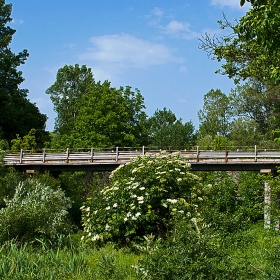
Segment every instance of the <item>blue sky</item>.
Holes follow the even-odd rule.
[[[65,65],[84,64],[92,69],[96,80],[109,80],[114,87],[129,86],[133,89],[138,88],[144,97],[146,108],[146,113],[150,116],[158,109],[168,108],[185,122],[190,121],[198,128],[197,112],[203,107],[203,96],[210,90],[219,88],[227,95],[234,86],[233,82],[226,77],[213,73],[219,68],[219,64],[215,61],[210,60],[204,52],[198,48],[199,42],[197,38],[206,32],[220,36],[221,32],[218,27],[217,20],[222,19],[223,12],[231,22],[246,13],[248,6],[241,8],[238,0],[127,0],[82,0],[78,1],[68,0],[10,0],[5,3],[13,3],[11,27],[17,30],[11,45],[12,51],[17,52],[27,48],[30,55],[25,65],[20,67],[26,81],[21,86],[29,90],[28,98],[38,106],[41,112],[48,116],[47,129],[52,131],[56,115],[49,97],[45,92],[55,81],[57,70]]]

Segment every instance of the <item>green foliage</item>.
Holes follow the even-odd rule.
[[[66,65],[58,70],[55,83],[45,91],[49,94],[54,106],[54,110],[57,112],[57,116],[55,124],[55,131],[63,135],[65,134],[70,135],[75,128],[76,118],[79,113],[80,107],[79,101],[82,95],[86,95],[93,88],[95,81],[94,83],[93,75],[90,68],[87,68],[84,64],[80,67],[77,63],[76,66]]]
[[[194,225],[190,220],[184,220],[176,223],[176,228],[169,239],[156,246],[140,263],[137,268],[140,279],[160,280],[171,279],[169,280],[216,279],[255,279],[257,272],[252,269],[246,260],[237,260],[224,249],[230,248],[230,243],[223,247],[221,237],[206,226],[201,222]],[[199,227],[199,231],[195,229]]]
[[[54,238],[57,234],[68,233],[70,230],[70,226],[67,217],[68,213],[67,209],[71,207],[70,199],[66,198],[63,191],[60,189],[54,190],[48,186],[44,185],[38,181],[33,179],[29,179],[19,183],[15,190],[14,196],[9,199],[5,199],[6,206],[0,210],[0,243],[17,237],[20,240],[31,240],[37,237],[41,236],[45,238]]]
[[[132,91],[130,87],[121,87],[117,89],[111,86],[110,82],[106,81],[103,83],[95,81],[89,67],[76,65],[74,66],[65,66],[58,70],[56,82],[45,92],[50,95],[57,115],[55,127],[54,144],[63,147],[79,147],[120,146],[137,146],[145,144],[147,140],[146,114],[143,110],[145,109],[144,100],[139,90]]]
[[[70,245],[65,247],[63,244],[55,245],[53,243],[38,239],[36,244],[17,244],[14,240],[7,242],[0,247],[0,278],[4,280],[11,280],[18,279],[31,280],[35,279],[42,280],[48,279],[53,280],[66,280],[64,279],[87,280],[89,279],[94,280],[137,280],[136,272],[131,265],[136,265],[140,256],[130,253],[125,249],[118,250],[111,246],[107,246],[99,250],[95,248],[91,248],[79,245],[74,242],[72,236],[68,236],[62,240]]]
[[[70,198],[73,203],[71,209],[69,209],[69,213],[72,221],[78,228],[81,228],[81,212],[80,208],[87,198],[93,196],[107,185],[109,180],[109,172],[100,173],[98,172],[73,172],[75,173],[67,172],[63,172],[59,177],[60,185],[61,183],[61,188],[65,191],[65,195]]]
[[[231,145],[236,146],[251,146],[258,145],[262,140],[264,138],[259,131],[259,128],[257,124],[254,120],[240,117],[231,123],[230,132],[228,136],[228,137],[231,141]]]
[[[37,146],[35,134],[36,134],[36,130],[35,129],[31,129],[27,135],[25,135],[22,139],[17,133],[16,136],[17,138],[11,140],[12,147],[10,148],[13,150],[21,150],[19,149],[28,150],[34,150]]]
[[[221,150],[225,150],[226,148],[226,146],[228,146],[232,145],[228,138],[220,135],[215,135],[213,138],[211,135],[207,135],[202,138],[198,139],[197,144],[201,149],[210,150],[214,150],[216,151]]]
[[[228,234],[244,228],[263,219],[263,198],[264,178],[257,173],[243,172],[233,174],[225,172],[214,172],[210,173],[203,173],[203,181],[209,184],[209,189],[211,189],[208,195],[208,199],[204,206],[203,216],[206,223],[211,225],[214,228],[224,234]]]
[[[6,205],[4,200],[8,198],[9,199],[13,197],[15,190],[15,186],[17,186],[22,179],[22,176],[12,168],[8,168],[0,166],[0,209],[4,207]]]
[[[198,116],[200,123],[199,128],[199,132],[202,137],[209,135],[213,137],[218,134],[219,135],[226,137],[229,132],[231,115],[230,104],[229,98],[223,93],[219,89],[215,90],[211,89],[204,97],[204,102],[203,109],[198,111]]]
[[[207,33],[202,39],[201,48],[205,50],[208,54],[218,61],[225,61],[222,66],[223,71],[217,71],[224,74],[238,82],[249,78],[255,80],[265,83],[270,82],[274,84],[279,84],[280,77],[279,64],[279,57],[280,39],[279,35],[280,13],[279,0],[251,0],[252,7],[247,12],[244,16],[239,19],[239,22],[232,24],[225,18],[219,22],[221,29],[229,29],[228,35],[218,38],[211,38]],[[246,2],[241,0],[241,6]]]
[[[181,119],[176,118],[175,114],[165,108],[162,110],[156,110],[153,116],[148,119],[148,122],[150,130],[150,137],[149,144],[152,146],[165,147],[172,146],[179,147],[194,146],[196,138],[195,132],[195,128],[191,121],[184,124]]]
[[[39,112],[39,110],[36,105],[30,102],[27,98],[28,90],[19,88],[20,85],[24,80],[22,76],[22,72],[17,70],[20,65],[24,64],[28,56],[27,49],[17,54],[14,54],[9,46],[12,40],[12,37],[16,31],[7,24],[12,21],[11,17],[12,4],[5,4],[5,0],[0,0],[0,31],[1,35],[0,40],[0,70],[1,68],[0,77],[0,98],[1,102],[0,107],[0,138],[5,139],[9,141],[14,138],[18,134],[21,136],[25,135],[33,128],[44,130],[47,117]]]
[[[112,174],[109,186],[105,188],[97,195],[88,199],[88,200],[82,208],[83,213],[82,218],[84,229],[84,239],[89,242],[110,241],[125,243],[135,241],[143,241],[143,237],[152,234],[159,237],[165,238],[166,234],[173,228],[173,218],[190,219],[199,217],[199,205],[204,201],[204,190],[199,181],[199,177],[189,172],[189,165],[187,160],[180,157],[179,153],[171,154],[164,153],[153,155],[146,154],[145,156],[136,158],[129,163],[115,170]]]

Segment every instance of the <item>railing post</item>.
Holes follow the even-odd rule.
[[[45,148],[43,148],[43,158],[42,162],[45,163],[45,159],[46,153],[45,152]]]
[[[142,154],[144,157],[145,153],[145,146],[142,146]]]
[[[66,153],[66,161],[68,164],[69,160],[69,148],[67,148]]]
[[[196,158],[196,162],[199,162],[199,146],[197,146],[197,151]]]
[[[91,150],[90,161],[93,162],[94,149],[92,147]]]
[[[255,156],[255,160],[254,158],[255,162],[257,162],[257,145],[255,145],[255,154],[254,152]]]
[[[116,161],[118,161],[119,151],[119,147],[116,147]]]
[[[23,154],[23,150],[21,148],[20,153],[20,165],[22,162]]]

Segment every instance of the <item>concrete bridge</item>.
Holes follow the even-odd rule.
[[[136,157],[148,153],[152,156],[158,153],[162,153],[163,150],[145,146],[141,147],[119,147],[103,148],[59,149],[55,150],[45,149],[38,151],[23,150],[16,152],[7,153],[4,159],[5,166],[13,166],[16,170],[24,172],[45,171],[55,172],[70,171],[94,171],[98,172],[107,171],[112,171],[120,165],[124,165],[132,159]],[[188,149],[181,149],[173,147],[167,147],[166,153],[179,152],[182,158],[187,158],[191,166],[191,171],[261,171],[266,173],[271,172],[275,172],[280,164],[280,151],[273,149],[257,147],[226,147],[222,150],[218,150],[204,149],[198,146]]]

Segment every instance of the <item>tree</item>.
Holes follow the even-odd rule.
[[[83,95],[80,101],[81,106],[80,111],[77,117],[76,127],[76,134],[82,141],[84,145],[89,146],[93,145],[98,146],[137,146],[147,144],[146,114],[143,110],[145,109],[144,103],[144,99],[139,90],[132,91],[131,87],[120,87],[119,89],[112,87],[109,81],[105,81],[104,83],[99,82],[95,84],[94,88],[86,95]]]
[[[12,37],[16,31],[7,25],[12,20],[11,17],[12,4],[5,4],[5,0],[0,0],[0,77],[0,138],[9,140],[14,139],[17,133],[21,136],[27,135],[29,131],[33,128],[40,130],[45,130],[45,125],[47,117],[39,112],[39,110],[35,104],[30,102],[27,98],[28,90],[19,88],[19,86],[24,80],[22,76],[22,72],[17,70],[20,65],[24,64],[28,56],[27,49],[14,55],[9,46],[12,40]]]
[[[195,133],[195,128],[191,121],[184,124],[181,119],[177,119],[174,113],[170,109],[169,111],[165,106],[162,111],[157,109],[152,117],[150,117],[148,121],[150,129],[150,145],[155,146],[163,147],[172,146],[193,146],[196,139]]]
[[[251,7],[245,16],[241,17],[239,21],[232,25],[224,16],[223,20],[218,21],[221,29],[229,29],[229,34],[220,38],[212,37],[206,33],[201,39],[200,47],[208,53],[208,55],[220,62],[225,61],[222,65],[223,70],[216,71],[231,78],[238,82],[241,80],[252,79],[265,83],[279,84],[280,80],[279,56],[280,44],[280,37],[279,33],[280,21],[280,10],[279,1],[273,0],[251,1]],[[241,3],[242,6],[246,1],[242,0]]]
[[[45,92],[50,95],[57,115],[55,129],[56,135],[52,138],[57,140],[50,145],[56,145],[72,147],[127,146],[133,146],[146,144],[147,134],[144,100],[139,90],[132,91],[130,86],[117,88],[112,87],[110,81],[100,82],[95,82],[90,67],[76,65],[74,66],[65,66],[58,70],[57,79],[55,83]]]
[[[262,141],[263,140],[263,136],[260,132],[258,126],[258,124],[253,119],[249,119],[244,117],[240,117],[231,123],[229,136],[228,137],[230,140],[232,145],[239,146],[251,146],[256,145]]]
[[[231,115],[230,101],[228,97],[218,89],[217,90],[211,89],[204,97],[204,102],[203,109],[198,111],[198,116],[200,123],[199,128],[199,132],[202,137],[209,135],[214,138],[216,134],[226,137],[229,132],[229,127],[231,120],[232,113]]]
[[[77,63],[75,66],[70,65],[66,65],[58,70],[55,83],[45,91],[49,94],[54,106],[54,110],[58,113],[55,122],[55,132],[62,134],[70,134],[75,128],[75,121],[79,111],[79,101],[82,95],[86,94],[94,87],[95,83],[91,69],[86,67],[84,64],[80,67]]]
[[[261,84],[262,83],[248,83],[244,85],[238,85],[235,89],[231,90],[229,97],[231,105],[232,111],[233,116],[241,117],[255,122],[256,128],[260,133],[264,135],[279,126],[279,110],[280,102],[279,87],[274,87],[268,88]]]

